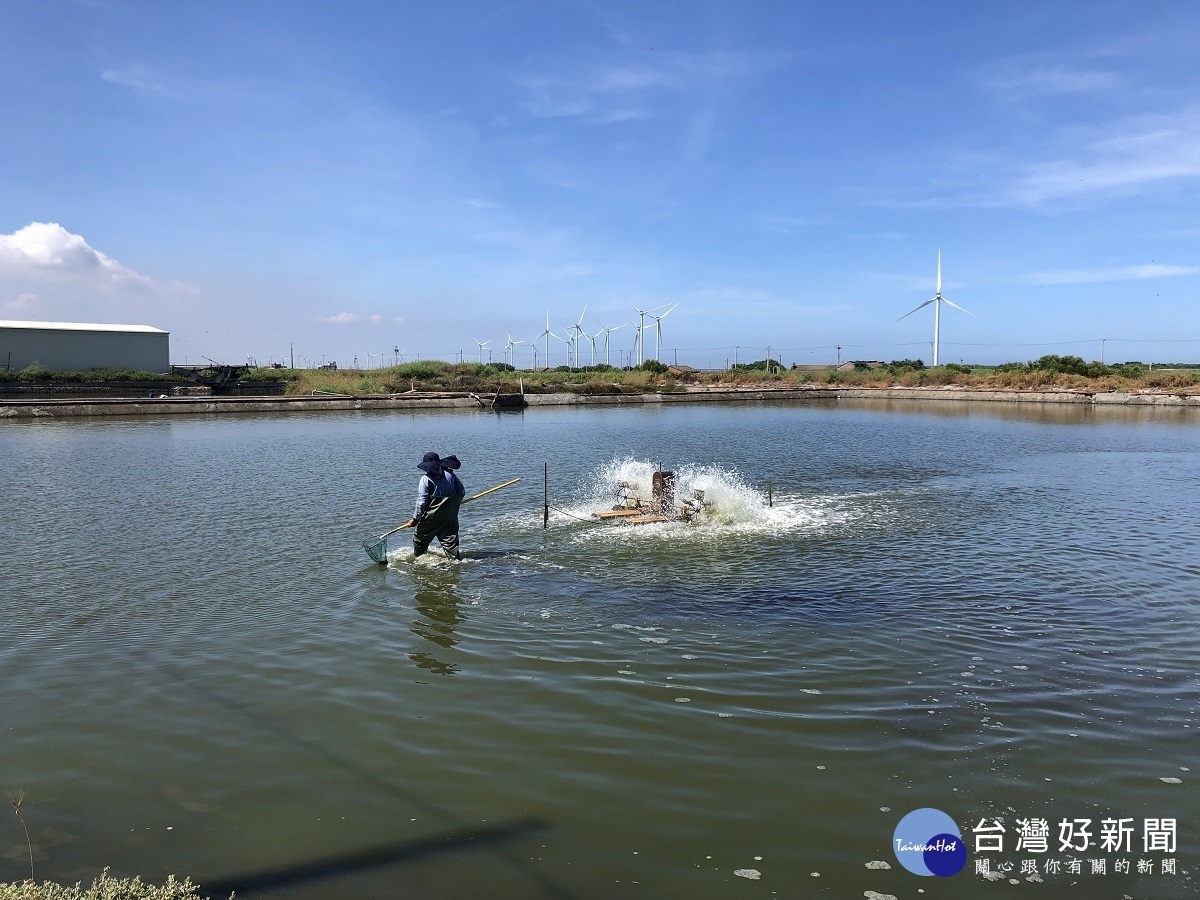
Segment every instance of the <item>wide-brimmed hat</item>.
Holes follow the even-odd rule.
[[[422,462],[417,464],[417,467],[429,474],[434,474],[436,469],[438,473],[442,469],[455,470],[461,468],[461,463],[456,455],[450,455],[443,458],[434,452],[428,452],[424,454]]]

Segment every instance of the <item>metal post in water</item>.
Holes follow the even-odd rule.
[[[543,521],[544,530],[548,528],[548,514],[549,510],[548,503],[548,463],[544,463],[544,498]]]
[[[772,489],[770,485],[768,485],[768,504],[770,508],[773,508],[773,498]]]

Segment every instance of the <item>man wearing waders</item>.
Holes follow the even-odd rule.
[[[425,472],[419,481],[417,502],[413,516],[406,525],[416,527],[413,538],[414,558],[424,555],[435,536],[449,557],[461,559],[458,536],[459,526],[458,514],[465,492],[465,487],[453,470],[459,469],[462,463],[453,455],[440,459],[437,453],[428,452],[417,467]]]

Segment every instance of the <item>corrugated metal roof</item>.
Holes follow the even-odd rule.
[[[0,328],[35,330],[73,331],[91,331],[168,334],[168,332],[151,326],[141,325],[85,323],[47,322],[7,320],[0,320]]]

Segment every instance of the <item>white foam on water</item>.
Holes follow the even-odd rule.
[[[812,496],[776,494],[770,503],[766,491],[737,470],[711,465],[684,465],[674,468],[676,505],[694,497],[694,491],[703,491],[705,509],[690,521],[676,520],[638,525],[595,519],[593,514],[611,509],[622,499],[618,483],[637,485],[631,492],[648,505],[651,501],[653,474],[662,468],[658,463],[626,457],[607,462],[580,483],[571,500],[560,506],[557,523],[581,525],[576,538],[585,541],[626,541],[636,532],[639,540],[668,539],[674,543],[684,540],[707,540],[735,534],[739,536],[822,531],[835,526],[887,516],[891,505],[883,494],[831,494]]]

